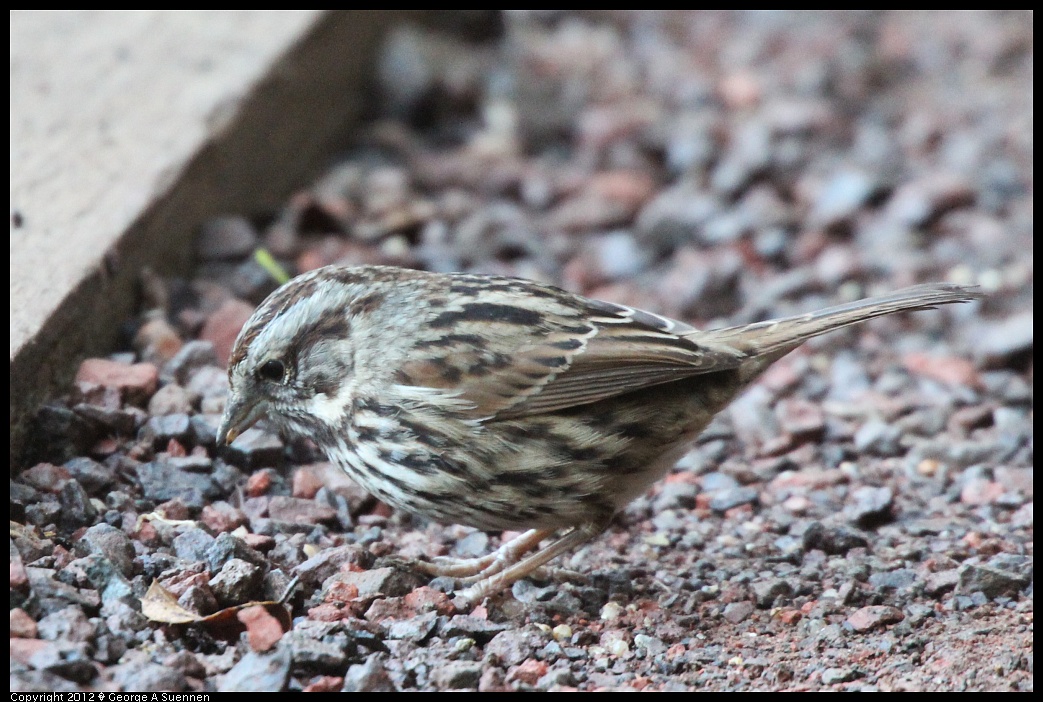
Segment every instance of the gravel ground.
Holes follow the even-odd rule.
[[[1031,690],[1033,686],[1032,13],[648,13],[507,14],[501,27],[471,26],[452,36],[416,30],[400,31],[385,51],[380,100],[352,150],[277,213],[231,213],[208,224],[200,235],[198,278],[166,281],[144,274],[142,316],[127,323],[126,349],[83,363],[71,392],[39,413],[37,457],[11,484],[11,690],[528,690]],[[407,567],[411,558],[483,555],[505,536],[423,523],[375,501],[318,457],[313,446],[254,429],[228,449],[214,450],[215,430],[228,388],[224,365],[238,327],[276,283],[253,253],[260,246],[292,273],[331,263],[379,263],[524,276],[708,326],[769,318],[934,279],[981,285],[982,302],[890,318],[818,339],[783,360],[717,419],[671,475],[626,510],[603,537],[472,611],[455,612],[442,580],[428,581]]]

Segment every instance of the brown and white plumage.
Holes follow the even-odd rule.
[[[522,576],[552,557],[597,535],[620,509],[665,474],[708,422],[767,366],[813,336],[882,315],[966,301],[978,296],[974,290],[952,284],[929,284],[804,315],[713,331],[699,331],[684,323],[620,305],[592,300],[530,281],[490,276],[430,273],[386,267],[326,268],[300,276],[273,293],[243,327],[230,360],[231,395],[219,436],[229,441],[263,415],[281,430],[310,437],[354,479],[387,503],[433,520],[494,530],[533,529],[519,543],[468,567],[430,568],[434,572],[473,575],[481,581],[468,593],[473,599]],[[571,531],[527,559],[518,560],[541,539],[565,528]]]

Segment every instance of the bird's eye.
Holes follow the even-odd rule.
[[[263,379],[274,382],[281,382],[284,378],[286,369],[284,364],[281,360],[273,359],[267,361],[258,368],[258,376]]]

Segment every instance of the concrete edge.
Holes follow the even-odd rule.
[[[171,175],[166,191],[157,194],[124,231],[112,232],[112,243],[81,267],[86,272],[66,290],[53,313],[11,353],[10,428],[12,473],[20,466],[33,416],[44,401],[67,391],[80,359],[109,352],[118,338],[118,326],[136,310],[140,270],[147,266],[165,274],[184,273],[192,263],[192,239],[204,219],[226,212],[256,212],[274,209],[292,189],[316,174],[348,136],[363,108],[365,80],[373,75],[378,43],[387,30],[406,19],[423,19],[418,13],[405,11],[333,11],[320,16],[289,49],[270,66],[265,75],[179,171]]]

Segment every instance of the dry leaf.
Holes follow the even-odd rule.
[[[212,635],[227,640],[233,640],[246,628],[237,616],[240,611],[250,607],[262,607],[280,622],[284,632],[291,628],[292,622],[288,607],[280,602],[273,601],[251,602],[229,607],[207,616],[203,616],[188,610],[181,606],[173,595],[155,580],[141,601],[142,612],[149,620],[167,624],[203,624]]]

